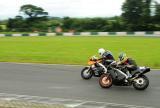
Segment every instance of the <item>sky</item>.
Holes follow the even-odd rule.
[[[49,13],[49,16],[59,17],[63,17],[67,16],[72,17],[109,17],[119,15],[122,13],[121,8],[121,7],[125,0],[0,0],[0,19],[4,19],[11,18],[15,17],[15,16],[20,14],[19,10],[22,5],[29,4],[35,5],[42,8]]]

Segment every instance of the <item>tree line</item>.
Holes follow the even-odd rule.
[[[35,6],[30,4],[24,5],[20,7],[20,12],[24,15],[18,15],[14,18],[8,18],[10,19],[4,21],[0,21],[0,25],[1,24],[5,23],[7,27],[6,31],[27,32],[34,32],[32,31],[43,32],[54,31],[55,28],[58,27],[62,28],[64,32],[72,31],[73,32],[79,32],[86,31],[95,32],[100,31],[104,32],[109,31],[159,31],[160,29],[160,3],[157,2],[152,0],[127,0],[123,3],[122,8],[122,13],[120,16],[108,17],[104,18],[100,17],[92,18],[74,18],[66,17],[62,18],[56,17],[50,17],[46,11],[41,7]],[[0,31],[5,31],[1,29],[0,27]]]

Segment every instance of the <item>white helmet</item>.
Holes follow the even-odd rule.
[[[105,53],[105,49],[101,48],[99,50],[98,48],[98,52],[101,56]]]

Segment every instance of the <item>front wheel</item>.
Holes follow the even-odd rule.
[[[137,90],[145,90],[149,85],[149,78],[148,80],[147,76],[143,75],[142,76],[137,78],[138,79],[135,79],[133,83],[133,87]]]
[[[81,73],[81,77],[86,80],[90,79],[91,78],[93,74],[90,68],[91,67],[86,67],[82,69]]]
[[[110,88],[112,85],[112,78],[110,74],[105,74],[101,75],[101,76],[99,80],[99,85],[103,88]]]

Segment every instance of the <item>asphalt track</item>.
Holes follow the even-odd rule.
[[[4,99],[8,100],[13,99],[17,99],[21,100],[21,99],[39,102],[54,103],[60,103],[65,105],[69,107],[78,108],[148,108],[160,108],[160,71],[156,70],[152,70],[151,72],[146,74],[150,80],[150,86],[144,91],[138,91],[131,87],[123,87],[113,86],[109,89],[104,89],[99,86],[98,82],[98,78],[93,78],[90,80],[83,80],[80,76],[80,72],[83,67],[81,66],[76,66],[54,65],[30,64],[3,63],[0,63],[0,99]]]

